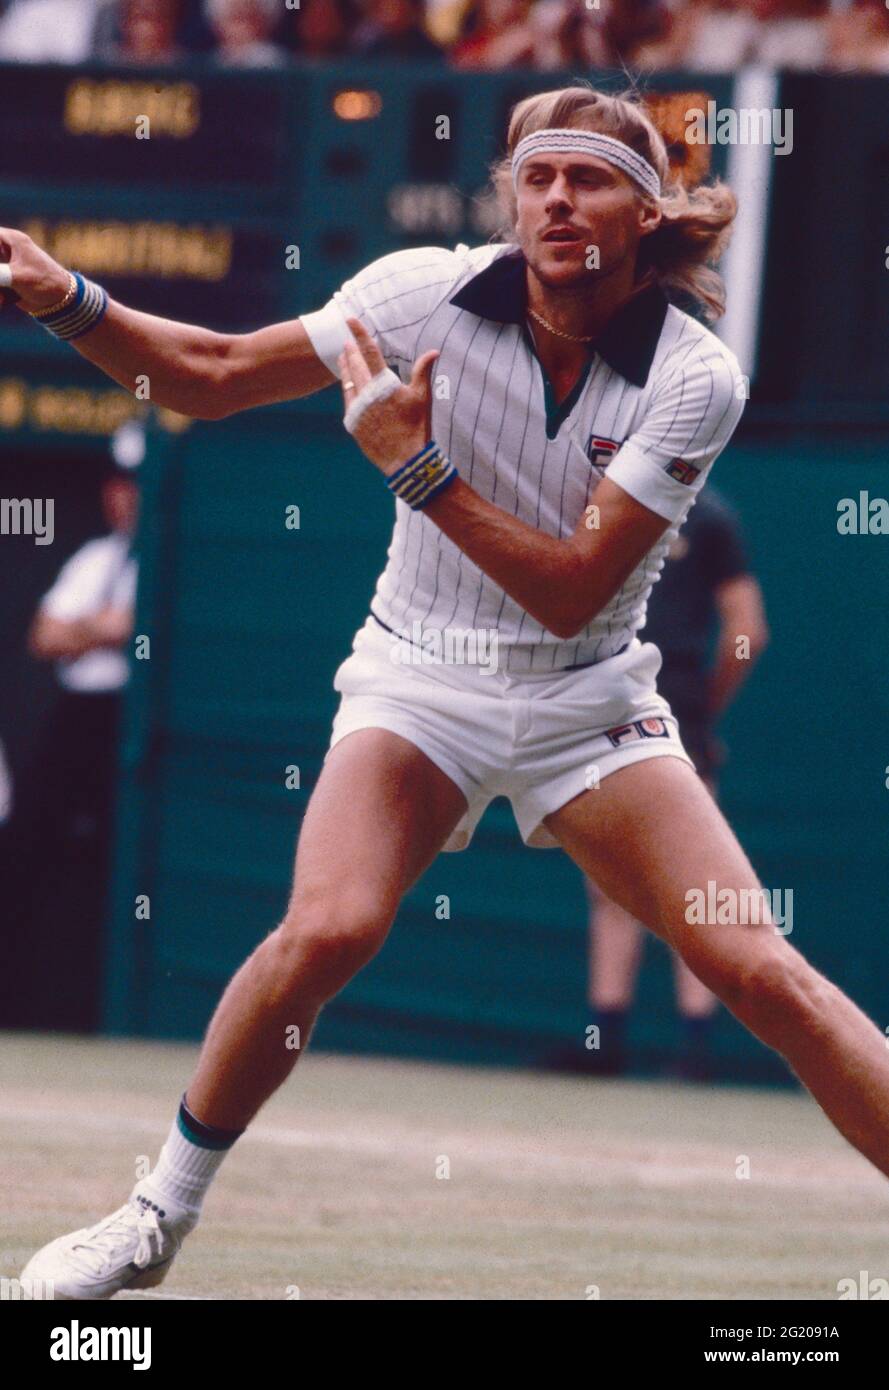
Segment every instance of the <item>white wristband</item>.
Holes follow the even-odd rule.
[[[394,371],[386,366],[366,384],[347,408],[344,418],[344,427],[350,433],[354,433],[360,419],[368,407],[377,402],[387,398],[403,384]]]
[[[321,309],[300,316],[300,321],[309,338],[316,355],[326,365],[333,375],[340,376],[337,360],[346,342],[352,338],[342,311],[334,299],[327,304]]]

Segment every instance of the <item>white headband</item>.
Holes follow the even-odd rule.
[[[607,135],[582,129],[562,128],[548,128],[531,133],[518,142],[512,157],[512,178],[515,186],[521,164],[532,155],[544,153],[575,153],[595,155],[620,169],[651,197],[657,199],[661,193],[660,179],[654,167],[642,156],[622,141]]]

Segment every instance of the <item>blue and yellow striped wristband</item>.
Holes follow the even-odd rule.
[[[386,479],[389,489],[415,510],[422,509],[459,476],[456,469],[439,447],[434,440],[430,440],[421,450]]]

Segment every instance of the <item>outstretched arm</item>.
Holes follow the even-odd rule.
[[[316,355],[304,327],[298,319],[242,335],[224,334],[142,313],[112,300],[101,322],[71,343],[79,352],[127,390],[135,392],[138,378],[148,378],[151,402],[199,419],[218,419],[244,409],[301,397],[322,389],[336,379]],[[22,232],[0,228],[0,261],[8,261],[12,287],[21,310],[45,310],[64,297],[69,283],[68,272]]]

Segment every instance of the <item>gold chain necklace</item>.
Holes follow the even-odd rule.
[[[547,322],[547,320],[529,306],[528,313],[531,316],[551,333],[566,340],[580,343],[593,341],[594,335],[582,337],[566,333],[556,328]]]

